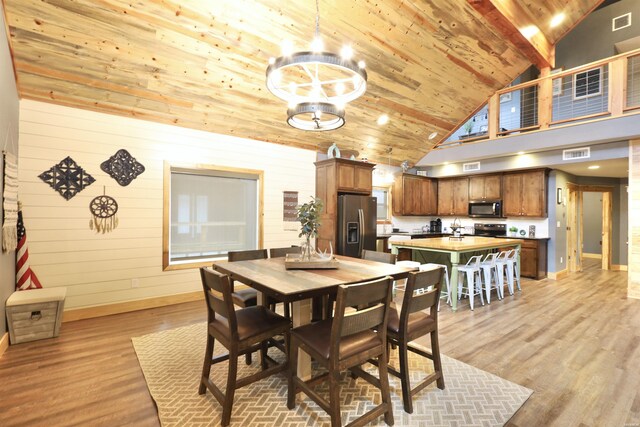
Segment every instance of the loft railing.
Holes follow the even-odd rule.
[[[467,120],[465,124],[448,135],[436,148],[443,148],[522,133],[548,129],[608,117],[612,118],[631,113],[638,113],[640,109],[640,49],[608,58],[568,70],[551,73],[547,70],[541,78],[505,88],[496,92],[482,108]]]

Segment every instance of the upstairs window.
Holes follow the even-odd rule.
[[[574,99],[580,99],[603,94],[602,93],[602,67],[599,67],[574,74],[573,79]]]
[[[188,167],[166,166],[165,171],[163,250],[163,269],[189,268],[204,265],[210,265],[212,260],[226,257],[229,251],[258,249],[262,244],[261,215],[261,197],[262,171],[245,170],[215,167]]]

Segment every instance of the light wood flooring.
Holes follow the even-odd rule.
[[[523,281],[523,291],[470,312],[465,300],[456,314],[444,305],[441,312],[440,340],[442,353],[535,390],[534,394],[507,425],[516,426],[640,426],[640,300],[626,300],[627,272],[602,271],[587,259],[584,272],[573,274],[562,280]],[[195,302],[125,314],[62,324],[61,336],[55,339],[11,346],[0,360],[0,426],[61,426],[80,425],[103,426],[159,426],[155,406],[148,392],[131,343],[131,337],[206,320],[203,303]]]

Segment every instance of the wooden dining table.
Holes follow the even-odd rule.
[[[311,322],[311,298],[319,296],[331,295],[336,293],[339,285],[346,285],[390,276],[396,280],[406,278],[413,268],[406,267],[343,256],[334,256],[338,261],[338,269],[310,269],[298,270],[285,268],[285,258],[274,258],[231,262],[227,261],[218,261],[213,264],[214,269],[224,274],[228,274],[231,278],[256,289],[263,294],[279,301],[292,303],[292,319],[294,328]],[[301,351],[298,358],[298,373],[301,378],[309,378],[311,374],[311,368],[310,357]]]

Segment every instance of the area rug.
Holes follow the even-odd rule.
[[[220,426],[221,407],[209,392],[203,396],[197,394],[206,340],[206,323],[200,323],[134,338],[131,338],[151,394],[158,408],[159,418],[163,426]],[[440,391],[433,383],[414,397],[414,414],[408,414],[403,411],[400,380],[390,375],[391,395],[394,406],[395,426],[503,426],[532,394],[531,390],[443,355],[442,360],[446,389]],[[331,420],[316,404],[303,394],[298,394],[296,410],[288,410],[286,405],[287,385],[284,373],[279,373],[236,391],[230,425],[260,427],[329,426]],[[346,424],[379,403],[380,395],[378,390],[362,379],[354,380],[344,374],[342,382],[342,422]],[[409,363],[414,382],[434,371],[430,361],[410,353]],[[227,363],[220,363],[212,368],[212,380],[223,390],[226,379]],[[253,365],[247,366],[243,358],[238,364],[240,377],[260,369],[256,354]],[[277,349],[271,349],[270,354],[275,358],[284,357]],[[392,351],[391,363],[397,367],[397,352]],[[216,354],[225,352],[223,346],[217,346]],[[374,425],[385,425],[382,416]],[[376,368],[371,366],[370,372],[376,372]]]

